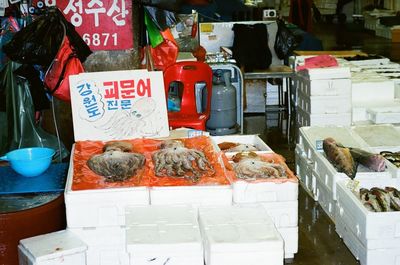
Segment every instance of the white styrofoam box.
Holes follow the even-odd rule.
[[[300,126],[324,126],[329,125],[350,126],[351,124],[351,112],[347,113],[333,114],[311,114],[308,112],[299,107],[296,108],[297,122],[298,122]]]
[[[331,114],[350,113],[352,108],[351,97],[349,96],[308,96],[299,91],[298,96],[298,105],[304,110],[309,113],[314,114]]]
[[[312,68],[304,70],[297,72],[297,74],[301,75],[308,79],[312,80],[316,80],[337,79],[350,78],[351,76],[350,68],[348,67],[327,67],[323,68]]]
[[[68,228],[68,230],[74,234],[84,242],[88,246],[87,253],[87,265],[96,265],[100,264],[109,265],[129,265],[129,256],[125,249],[126,237],[125,238],[126,230],[124,226],[108,226],[106,227],[100,227]]]
[[[329,162],[324,153],[316,153],[316,160],[317,158],[316,167],[316,171],[318,175],[327,188],[332,191],[333,195],[333,199],[336,200],[336,182],[342,179],[347,179],[348,177],[343,173],[338,172],[333,165]],[[357,172],[355,178],[356,180],[375,179],[391,179],[393,174],[387,169],[382,172],[376,172],[372,171],[360,164],[357,168]]]
[[[296,144],[295,153],[295,157],[296,175],[299,177],[300,183],[303,187],[306,192],[315,200],[317,200],[316,195],[316,179],[314,175],[312,173],[314,166],[314,162],[311,160],[307,158],[305,153],[299,144]]]
[[[330,188],[322,181],[317,172],[313,172],[316,176],[316,194],[317,200],[319,204],[324,211],[333,222],[335,222],[335,210],[336,210],[335,206],[335,202],[332,189]]]
[[[359,60],[350,60],[351,64],[353,64],[357,66],[374,65],[374,66],[381,65],[385,65],[390,63],[390,59],[382,56],[382,58],[371,59]]]
[[[347,227],[356,235],[359,240],[365,244],[370,240],[376,240],[380,239],[391,240],[400,240],[400,212],[371,212],[364,206],[358,197],[348,186],[350,182],[347,180],[337,182],[337,201],[338,211],[337,218],[340,218]],[[359,185],[354,189],[357,193],[360,188],[365,188],[369,189],[373,187],[379,187],[383,188],[387,186],[392,186],[399,189],[400,185],[397,179],[377,179],[373,180],[359,180]]]
[[[299,85],[298,83],[299,92],[301,92],[305,95],[310,96],[351,96],[351,80],[350,78],[318,80],[310,80],[305,78],[299,77]]]
[[[346,147],[361,148],[363,149],[367,147],[366,143],[355,133],[348,127],[342,126],[333,125],[329,126],[322,126],[304,127],[300,128],[299,133],[299,146],[302,147],[306,154],[307,158],[311,159],[312,161],[316,162],[315,153],[317,151],[322,151],[322,144],[324,139],[328,137],[332,137],[339,143]]]
[[[284,254],[285,259],[295,258],[294,257],[294,253],[295,255],[298,251],[298,227],[284,227],[280,228],[278,227],[277,229],[284,241],[284,248],[285,256]]]
[[[211,226],[204,229],[202,226],[202,231],[204,240],[205,256],[205,265],[238,265],[247,264],[251,265],[266,264],[283,264],[284,256],[284,243],[282,237],[273,225],[257,224],[230,224]]]
[[[180,205],[187,204],[195,206],[206,205],[232,205],[232,189],[231,185],[198,185],[196,186],[180,186],[158,187],[152,187],[150,190],[150,201],[152,205]]]
[[[384,101],[394,101],[394,81],[387,78],[382,77],[382,78],[375,80],[364,79],[360,81],[353,79],[352,82],[352,103],[356,105],[360,105],[360,103],[364,103]]]
[[[224,142],[238,143],[241,144],[248,144],[254,146],[259,150],[254,152],[259,153],[268,153],[273,152],[271,148],[257,135],[227,135],[225,136],[212,136],[211,138],[217,145]],[[229,157],[237,153],[238,152],[225,152],[225,154]]]
[[[86,255],[87,245],[75,235],[67,230],[63,230],[61,231],[55,232],[20,240],[20,243],[18,247],[19,263],[21,265],[56,265],[60,264],[67,265],[86,265]]]
[[[377,125],[359,126],[355,126],[351,129],[361,137],[368,145],[370,147],[376,152],[387,151],[400,151],[400,132],[391,124],[385,124],[383,125]]]
[[[130,265],[155,264],[167,264],[183,265],[187,264],[202,265],[204,264],[203,250],[202,240],[198,226],[188,225],[178,225],[157,224],[153,225],[134,225],[126,227],[126,248],[130,258]]]
[[[288,227],[298,227],[298,200],[294,201],[280,202],[262,202],[260,203],[264,208],[269,216],[272,218],[275,225],[278,229]]]
[[[198,222],[197,220],[198,216],[197,209],[190,206],[184,205],[175,206],[167,205],[158,206],[153,205],[141,207],[129,206],[126,209],[126,226],[139,225],[155,225],[159,224],[180,225],[189,225],[198,226]]]
[[[369,120],[369,118],[367,114],[367,107],[365,106],[355,106],[353,103],[352,108],[352,124],[354,124],[360,122],[364,122]]]
[[[272,182],[264,181],[266,182],[250,182],[239,180],[232,183],[233,195],[233,203],[243,203],[266,202],[273,202],[290,201],[297,200],[298,196],[298,182],[288,181],[282,183]]]
[[[360,241],[354,233],[348,229],[348,228],[341,220],[337,220],[336,225],[336,231],[343,240],[343,241],[357,260],[359,260],[361,265],[379,265],[383,264],[388,265],[398,265],[400,258],[400,249],[398,245],[394,245],[390,248],[367,249],[364,244]]]
[[[73,176],[73,156],[71,154],[70,165],[67,177],[66,186],[64,194],[65,199],[67,224],[68,228],[90,227],[107,226],[119,226],[124,225],[125,219],[125,207],[129,205],[149,205],[149,189],[145,187],[115,188],[92,190],[84,190],[76,191],[72,190]],[[74,154],[74,147],[70,153]]]
[[[372,121],[372,122],[376,124],[391,123],[400,123],[400,106],[396,106],[398,107],[383,107],[371,108],[367,109],[367,111],[368,119]]]

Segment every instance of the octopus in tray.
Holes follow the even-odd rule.
[[[287,178],[286,170],[283,165],[271,162],[267,162],[263,160],[260,156],[253,152],[241,152],[232,157],[232,159],[235,163],[234,166],[234,170],[236,174],[239,179],[250,180],[262,179],[275,178]]]
[[[187,179],[193,182],[198,182],[202,174],[207,171],[214,171],[213,167],[203,152],[199,150],[186,148],[183,142],[178,140],[166,140],[161,145],[161,149],[153,153],[152,158],[155,165],[155,175],[159,177],[167,176]]]
[[[127,180],[136,175],[137,171],[143,167],[145,163],[145,159],[144,155],[137,153],[133,153],[133,146],[128,142],[123,142],[111,142],[106,144],[103,148],[103,153],[94,155],[87,161],[87,164],[90,169],[97,174],[103,176],[107,182],[116,182],[123,181]]]

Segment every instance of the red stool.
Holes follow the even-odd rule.
[[[165,92],[168,103],[168,114],[169,126],[172,128],[186,127],[206,131],[206,122],[210,115],[212,88],[212,70],[208,64],[201,62],[189,62],[179,62],[169,66],[164,71],[164,78]],[[173,97],[175,100],[174,108],[171,108],[170,103]]]

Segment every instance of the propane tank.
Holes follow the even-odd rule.
[[[211,135],[221,135],[232,134],[237,132],[237,117],[236,94],[236,89],[231,83],[231,75],[230,71],[225,71],[222,79],[222,71],[217,69],[213,82],[211,102],[211,112],[210,117],[206,124],[207,128]]]

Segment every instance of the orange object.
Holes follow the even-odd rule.
[[[81,141],[76,143],[73,157],[74,171],[72,187],[73,191],[80,190],[128,187],[145,186],[181,186],[204,185],[228,185],[229,181],[226,176],[224,167],[220,164],[219,159],[220,154],[216,152],[210,138],[205,136],[181,139],[184,143],[186,148],[192,148],[203,152],[208,160],[214,168],[214,172],[208,171],[203,174],[198,182],[194,183],[187,179],[172,177],[159,177],[155,175],[152,154],[160,149],[162,140],[148,139],[142,139],[122,140],[133,144],[133,152],[144,154],[146,158],[145,166],[134,176],[126,181],[116,182],[106,182],[103,177],[90,170],[86,163],[91,156],[102,153],[105,142],[99,141]]]
[[[171,84],[177,83],[181,85],[182,89],[179,93],[180,101],[179,111],[172,111],[168,110],[169,127],[176,128],[185,127],[206,131],[206,122],[210,116],[212,87],[212,70],[209,65],[203,62],[197,62],[185,61],[172,64],[164,70],[164,82],[166,98],[168,99],[171,86]]]

